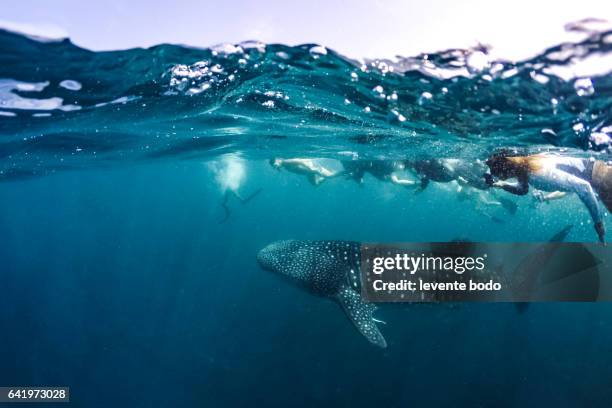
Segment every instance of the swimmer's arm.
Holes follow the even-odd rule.
[[[589,182],[574,176],[568,176],[568,181],[572,183],[572,188],[577,194],[588,210],[593,220],[596,225],[603,223],[603,212],[592,187]]]
[[[566,197],[567,193],[563,191],[555,191],[548,193],[544,193],[544,192],[540,190],[534,189],[533,196],[537,201],[542,202],[547,202],[560,199]]]
[[[391,175],[391,181],[395,184],[405,186],[411,186],[416,184],[416,181],[408,179],[400,178],[397,174],[393,173]]]
[[[557,185],[555,188],[562,191],[571,191],[576,193],[587,208],[594,223],[594,226],[598,234],[600,241],[605,242],[605,226],[603,222],[603,212],[594,190],[589,182],[566,172],[560,171],[556,171],[554,179]]]
[[[565,192],[559,191],[556,191],[543,195],[542,200],[545,201],[550,201],[558,199],[560,199],[566,196],[568,194]]]
[[[603,213],[591,184],[585,180],[575,177],[579,182],[575,186],[574,190],[588,209],[593,220],[595,229],[599,238],[600,242],[605,242],[605,225],[603,221]]]
[[[510,193],[517,195],[525,195],[528,193],[529,187],[527,180],[523,178],[520,178],[515,182],[497,181],[493,183],[493,186],[501,188]]]

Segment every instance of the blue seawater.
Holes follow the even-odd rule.
[[[608,159],[612,125],[612,67],[601,66],[610,55],[612,32],[591,33],[580,42],[557,45],[528,60],[519,62],[488,60],[487,49],[453,50],[393,60],[354,61],[321,46],[248,43],[201,49],[170,45],[110,52],[94,52],[77,47],[68,40],[49,42],[1,30],[0,34],[0,386],[41,385],[70,386],[73,407],[382,406],[608,407],[612,398],[612,307],[607,304],[534,304],[522,315],[511,304],[414,305],[382,306],[377,314],[389,347],[376,349],[358,334],[336,304],[313,296],[259,268],[254,255],[265,245],[277,239],[342,239],[385,242],[466,239],[477,241],[545,241],[567,225],[573,225],[568,241],[593,241],[595,236],[586,210],[575,197],[538,205],[531,196],[507,198],[519,206],[514,216],[501,208],[485,211],[444,183],[434,183],[421,194],[367,177],[362,185],[338,177],[315,187],[303,176],[273,169],[268,161],[275,157],[358,158],[384,160],[430,157],[482,159],[500,146]],[[228,219],[221,204],[228,190],[248,195],[260,189],[260,194],[245,205],[230,197]],[[599,73],[574,74],[585,63],[594,63]]]

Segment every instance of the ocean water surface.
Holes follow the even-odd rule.
[[[392,161],[442,158],[478,162],[500,147],[608,160],[612,133],[611,31],[589,32],[576,42],[555,45],[526,61],[491,60],[485,46],[385,60],[355,61],[317,44],[290,46],[253,42],[202,49],[171,45],[111,52],[91,52],[66,41],[48,41],[0,30],[0,385],[70,386],[74,407],[220,406],[502,406],[608,406],[612,395],[611,371],[612,307],[607,304],[534,304],[520,314],[512,304],[382,305],[377,313],[389,347],[377,349],[360,336],[335,303],[308,294],[258,267],[255,254],[276,239],[348,240],[378,242],[471,240],[476,241],[545,241],[570,224],[569,241],[595,241],[588,212],[575,196],[543,204],[531,196],[498,195],[514,204],[490,206],[451,183],[432,182],[424,191],[401,187],[366,174],[361,184],[340,176],[319,183],[269,164],[275,158],[314,158],[335,161]],[[239,199],[255,194],[246,204]]]

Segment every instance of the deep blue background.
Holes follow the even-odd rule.
[[[74,406],[98,407],[205,406],[311,406],[328,402],[337,406],[609,406],[612,395],[612,306],[607,304],[537,304],[521,315],[510,304],[383,306],[376,316],[389,323],[381,328],[390,346],[385,351],[373,347],[358,334],[336,304],[305,293],[257,267],[255,252],[274,239],[345,239],[375,241],[440,241],[461,237],[476,240],[505,241],[546,240],[568,223],[575,224],[568,240],[594,240],[586,211],[575,198],[530,209],[530,197],[519,198],[519,213],[514,217],[495,211],[506,223],[495,223],[473,210],[473,201],[457,201],[446,186],[435,185],[421,194],[368,180],[364,186],[332,179],[316,189],[298,176],[273,171],[265,162],[250,163],[248,177],[241,189],[245,195],[261,186],[264,192],[245,207],[232,201],[233,215],[222,225],[221,192],[204,164],[195,161],[137,166],[122,169],[64,173],[41,178],[0,184],[0,385],[70,385]]]

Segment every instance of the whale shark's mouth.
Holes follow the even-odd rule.
[[[265,270],[269,270],[270,271],[272,270],[272,266],[271,257],[268,250],[268,246],[266,246],[266,247],[260,250],[257,254],[257,261],[260,266],[261,267]]]
[[[280,272],[280,268],[282,267],[282,261],[286,256],[292,240],[285,240],[283,241],[277,241],[268,245],[259,251],[257,255],[257,260],[260,266],[265,270],[276,272]]]

